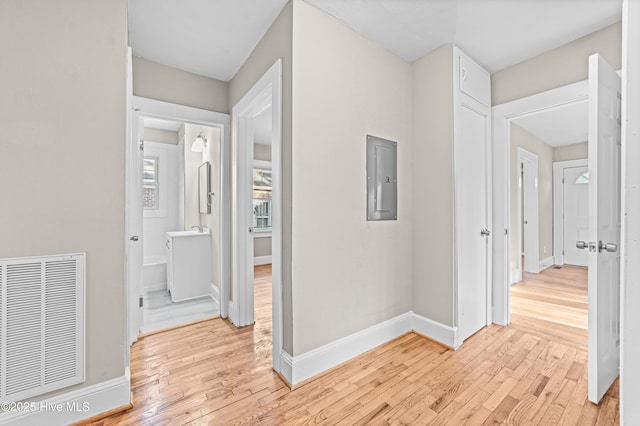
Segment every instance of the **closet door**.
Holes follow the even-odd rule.
[[[491,278],[491,261],[492,237],[490,228],[491,210],[490,138],[491,134],[490,74],[456,47],[454,57],[454,79],[458,84],[454,91],[454,143],[456,264],[456,324],[458,328],[457,345],[491,322],[491,318],[489,310],[491,298],[490,286]]]

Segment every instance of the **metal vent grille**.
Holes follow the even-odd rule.
[[[0,401],[13,401],[44,393],[84,381],[84,312],[85,254],[12,259],[0,259]]]

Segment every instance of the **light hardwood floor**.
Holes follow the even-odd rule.
[[[435,425],[488,424],[540,425],[561,424],[586,425],[611,425],[619,423],[617,386],[612,387],[598,407],[587,401],[587,382],[586,351],[577,345],[558,338],[528,331],[535,320],[517,321],[510,327],[489,326],[468,339],[456,352],[411,332],[347,362],[291,391],[271,369],[269,280],[267,267],[257,267],[256,272],[256,325],[239,329],[219,318],[146,337],[132,348],[132,373],[133,409],[106,419],[97,424],[147,424],[151,425],[202,424],[222,425],[233,424],[267,425],[290,424],[431,424]]]

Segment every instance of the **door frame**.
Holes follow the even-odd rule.
[[[554,162],[553,165],[553,239],[553,245],[554,261],[556,265],[564,265],[564,222],[563,218],[564,210],[564,195],[563,180],[564,170],[568,168],[580,167],[584,167],[588,166],[588,159],[582,159]]]
[[[493,322],[500,325],[506,325],[510,324],[509,271],[509,233],[514,231],[509,229],[510,187],[510,169],[509,158],[510,126],[512,120],[547,110],[552,110],[570,104],[583,101],[588,98],[588,89],[587,80],[579,82],[498,105],[492,108],[493,116],[493,163],[494,169],[493,178],[493,220],[492,224],[495,237],[493,241],[493,279],[492,283],[493,291]],[[503,234],[503,238],[498,238],[499,234]]]
[[[640,28],[637,24],[640,20],[640,3],[634,0],[623,0],[622,47],[622,151],[621,155],[622,179],[621,209],[623,216],[621,234],[621,361],[620,390],[620,424],[637,424],[640,420],[640,405],[636,403],[640,397],[640,365],[637,361],[640,356],[640,312],[637,308],[637,302],[640,298],[640,262],[632,261],[640,257],[640,170],[637,166],[640,155],[640,53]]]
[[[133,136],[138,134],[139,120],[145,117],[162,119],[219,128],[221,133],[220,153],[221,165],[218,169],[220,185],[220,200],[221,212],[219,220],[221,249],[219,251],[218,261],[220,266],[218,280],[220,291],[219,301],[221,317],[226,317],[228,310],[228,288],[230,263],[229,252],[230,241],[229,234],[230,224],[229,179],[229,167],[230,115],[136,96],[132,96],[131,107],[127,114],[131,124],[126,151],[126,189],[128,195],[136,183],[133,179],[130,162],[131,150],[137,150],[139,141]],[[135,324],[136,319],[135,310],[139,309],[138,302],[141,283],[131,283],[129,279],[129,268],[143,268],[143,264],[135,265],[127,263],[126,297],[127,313],[127,342],[126,351],[129,352],[129,345],[137,340],[136,326],[139,331],[140,324]],[[126,208],[125,229],[129,230],[130,222],[131,203],[127,195],[126,202]]]
[[[533,273],[538,273],[540,269],[539,260],[539,193],[537,185],[538,179],[538,156],[520,147],[517,147],[517,164],[520,168],[524,165],[524,176],[519,176],[518,181],[521,186],[521,190],[517,191],[517,217],[516,221],[517,231],[517,244],[519,254],[524,248],[524,272],[522,268],[521,262],[517,262],[517,267],[519,282],[522,278],[523,272]],[[523,201],[526,209],[529,210],[527,216],[527,227],[523,235],[523,227],[522,220],[524,212],[522,211]],[[531,176],[526,170],[530,167]]]
[[[282,347],[282,325],[283,321],[282,304],[282,118],[282,59],[278,59],[239,101],[232,109],[232,171],[233,175],[232,188],[234,199],[232,203],[232,213],[234,218],[244,217],[237,213],[245,208],[246,203],[235,195],[244,192],[250,193],[252,186],[253,155],[249,155],[254,149],[245,149],[245,144],[249,143],[253,144],[252,132],[248,125],[264,103],[265,96],[271,96],[272,114],[272,142],[271,146],[272,160],[272,272],[272,368],[277,372],[281,372]],[[248,231],[251,225],[245,220],[234,220],[232,234],[232,248],[233,258],[231,287],[233,298],[230,303],[230,316],[237,327],[254,323],[253,279],[249,280],[249,275],[253,276],[253,252],[249,253],[249,245],[253,246],[252,236]]]

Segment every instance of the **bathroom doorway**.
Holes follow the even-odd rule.
[[[219,232],[219,203],[216,197],[219,192],[219,178],[211,170],[219,170],[220,132],[218,128],[207,126],[142,116],[143,130],[143,207],[143,231],[141,237],[143,248],[143,293],[141,334],[147,334],[210,317],[219,315],[219,293],[216,281],[211,278],[216,276],[219,265],[212,252],[218,250]],[[204,164],[207,168],[207,193],[200,192],[199,172]],[[194,250],[198,253],[183,253]],[[201,209],[201,201],[206,208]],[[200,200],[202,195],[208,198]]]
[[[129,239],[127,250],[127,267],[129,343],[136,341],[139,334],[169,327],[220,313],[224,279],[229,277],[229,226],[228,161],[225,161],[228,151],[229,119],[228,115],[133,96],[133,108],[127,166],[127,232]],[[197,253],[210,262],[205,269],[206,277],[197,279],[198,285],[179,297],[171,278],[176,275],[171,270],[169,237],[192,238],[191,234],[208,240]],[[205,194],[204,204],[210,211],[201,211],[200,172],[207,163],[209,189]]]

